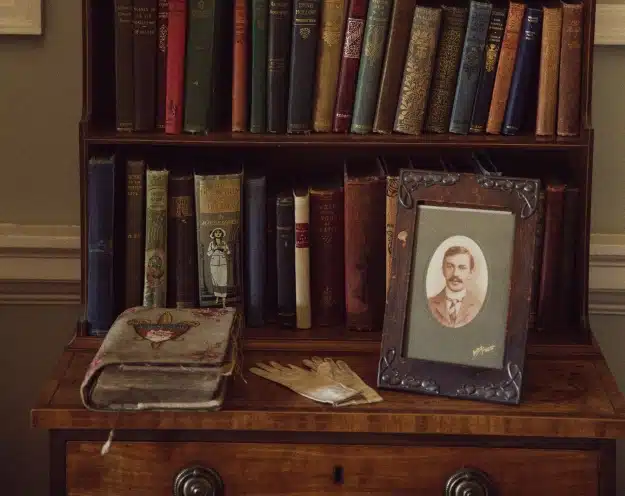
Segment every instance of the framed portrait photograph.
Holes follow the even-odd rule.
[[[530,318],[536,255],[537,227],[540,215],[540,180],[475,174],[402,169],[400,175],[390,284],[386,304],[377,387],[428,394],[513,404],[520,402],[527,333]]]

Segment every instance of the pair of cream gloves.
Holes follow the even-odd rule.
[[[257,363],[255,367],[250,368],[250,372],[269,380],[282,385],[301,395],[317,402],[328,404],[336,407],[381,402],[382,398],[377,392],[366,384],[343,360],[335,360],[328,358],[313,357],[302,361],[306,368],[289,364],[284,366],[274,361],[267,363]]]

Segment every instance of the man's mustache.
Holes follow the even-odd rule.
[[[458,277],[452,277],[447,280],[450,282],[454,282],[461,283],[464,281]]]

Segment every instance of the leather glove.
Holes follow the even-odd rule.
[[[282,385],[303,396],[312,400],[322,403],[330,404],[334,406],[342,406],[345,402],[359,395],[358,391],[342,384],[334,380],[328,375],[322,375],[318,374],[314,371],[291,365],[284,366],[276,362],[272,361],[268,364],[262,363],[257,363],[256,366],[249,369],[249,371],[259,376]]]
[[[315,356],[310,359],[303,360],[304,365],[317,372],[317,374],[326,376],[348,387],[356,390],[361,393],[361,397],[356,397],[347,401],[346,405],[351,405],[381,402],[382,398],[376,391],[369,386],[342,360],[334,360],[330,358],[323,359]]]

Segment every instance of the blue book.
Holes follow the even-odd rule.
[[[103,337],[109,330],[116,316],[114,307],[113,264],[114,202],[114,180],[115,162],[113,157],[91,157],[88,163],[87,192],[87,228],[88,232],[87,277],[87,320],[89,324],[89,335]]]

